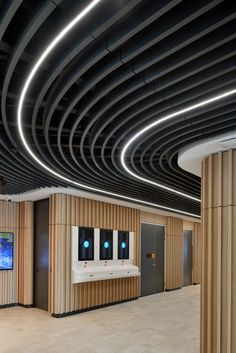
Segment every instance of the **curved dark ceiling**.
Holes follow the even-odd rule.
[[[124,170],[120,161],[121,151],[127,141],[139,130],[158,118],[235,88],[236,84],[236,1],[205,1],[101,0],[54,50],[43,64],[34,81],[23,107],[23,129],[32,150],[47,166],[64,176],[87,185],[126,196],[200,215],[200,203],[158,188],[135,179]],[[17,128],[17,108],[22,87],[36,60],[54,38],[91,1],[63,0],[33,0],[4,0],[0,10],[0,54],[1,94],[0,139],[0,174],[7,183],[0,190],[1,194],[14,194],[45,186],[66,186],[70,185],[43,170],[29,155],[21,142]],[[182,115],[146,133],[128,149],[127,160],[130,169],[142,177],[157,182],[200,199],[200,179],[180,169],[177,163],[178,150],[192,142],[230,131],[236,127],[236,99],[234,95],[222,100]]]

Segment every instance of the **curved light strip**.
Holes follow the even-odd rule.
[[[102,0],[94,0],[62,30],[46,48],[36,62],[31,71],[25,82],[22,90],[20,96],[17,112],[17,122],[19,134],[22,142],[24,146],[29,154],[35,161],[39,165],[48,172],[53,175],[62,180],[79,187],[92,191],[105,194],[107,195],[124,199],[141,204],[162,209],[173,212],[177,212],[187,216],[190,216],[200,218],[199,215],[194,214],[180,210],[141,200],[121,195],[85,185],[70,179],[58,173],[54,170],[49,167],[34,154],[29,145],[24,134],[22,124],[22,112],[25,98],[30,88],[30,86],[36,74],[43,63],[56,46],[83,17],[94,8],[96,4]]]
[[[159,119],[148,125],[135,134],[126,144],[122,150],[121,155],[121,163],[124,169],[131,175],[137,179],[149,184],[153,185],[166,190],[173,193],[180,195],[186,198],[191,199],[195,201],[201,202],[201,199],[197,198],[185,193],[176,190],[148,179],[142,177],[136,174],[129,169],[125,161],[125,155],[128,149],[131,145],[135,141],[142,135],[151,129],[173,118],[196,109],[227,97],[236,93],[236,89],[234,89],[224,93],[203,101],[197,104],[193,105],[181,110],[163,117]]]

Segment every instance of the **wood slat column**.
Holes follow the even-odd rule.
[[[236,242],[236,150],[230,150],[210,156],[203,161],[202,172],[202,196],[203,202],[202,207],[203,229],[203,263],[202,278],[201,301],[201,353],[236,353]]]
[[[202,242],[201,227],[201,223],[194,223],[193,232],[193,237],[194,235],[193,242],[193,284],[199,284],[201,283],[202,263],[202,259],[201,261],[202,255]]]
[[[13,259],[14,261],[13,266],[13,270],[0,271],[0,307],[5,305],[14,304],[18,303],[18,275],[19,271],[18,264],[18,252],[19,248],[18,244],[19,228],[19,204],[15,202],[9,202],[0,200],[0,232],[10,232],[14,233],[14,252]]]
[[[184,220],[172,217],[167,217],[166,238],[166,290],[171,290],[183,287],[183,221]]]
[[[19,203],[19,254],[18,261],[19,273],[18,290],[19,294],[18,303],[25,305],[33,305],[33,202],[29,201]]]

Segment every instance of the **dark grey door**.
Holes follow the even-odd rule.
[[[187,286],[192,285],[192,231],[190,230],[184,230],[184,286]]]
[[[144,296],[162,292],[164,291],[164,250],[165,228],[164,226],[147,224],[142,224],[141,227],[141,295]]]
[[[40,309],[48,310],[48,281],[49,259],[49,199],[37,201],[34,204],[34,306]]]

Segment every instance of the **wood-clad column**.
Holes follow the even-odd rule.
[[[202,214],[203,218],[203,261],[202,282],[201,305],[201,353],[236,353],[236,242],[236,150],[225,151],[206,158],[203,162],[202,188],[203,196]]]
[[[0,307],[5,305],[14,304],[18,303],[18,275],[19,271],[18,264],[18,243],[19,227],[18,229],[19,223],[19,204],[15,202],[9,202],[0,200],[0,232],[12,232],[14,235],[14,252],[13,259],[14,261],[13,266],[13,270],[0,271]]]
[[[19,252],[18,263],[19,273],[18,290],[19,296],[18,300],[20,304],[27,305],[33,305],[33,202],[21,202],[19,205]]]
[[[184,220],[172,217],[167,217],[166,238],[166,290],[171,290],[183,287],[183,221]]]
[[[202,263],[202,242],[201,227],[201,223],[194,223],[193,232],[193,284],[199,284],[201,283]]]

